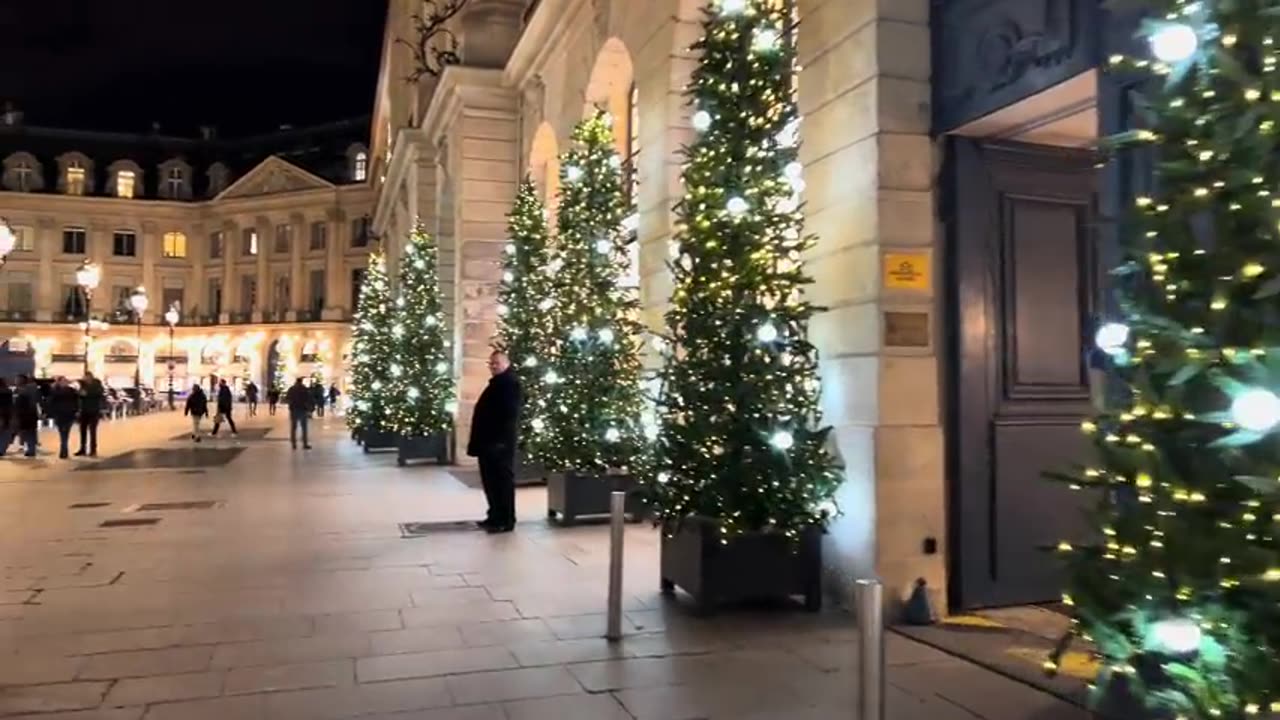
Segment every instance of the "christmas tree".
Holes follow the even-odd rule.
[[[834,509],[829,502],[841,480],[838,465],[826,448],[828,429],[819,428],[818,354],[805,336],[815,308],[804,300],[802,256],[814,243],[804,232],[799,195],[804,186],[798,156],[798,117],[794,95],[794,27],[790,3],[779,0],[718,0],[705,11],[704,36],[694,47],[702,57],[688,89],[697,139],[686,151],[685,195],[676,207],[679,218],[670,265],[675,289],[666,319],[667,333],[658,407],[660,426],[649,492],[660,520],[671,526],[692,515],[718,520],[725,541],[745,531],[772,530],[795,538],[802,529],[826,523]]]
[[[538,460],[537,444],[533,440],[540,436],[533,431],[534,420],[545,423],[543,379],[553,357],[555,348],[553,314],[556,308],[548,268],[550,256],[546,211],[532,182],[526,180],[520,187],[509,220],[509,241],[504,258],[504,270],[499,299],[499,347],[508,354],[519,377],[524,401],[521,417],[520,442],[526,457]]]
[[[1095,446],[1092,465],[1058,479],[1098,494],[1093,537],[1067,539],[1059,547],[1070,577],[1064,601],[1075,610],[1071,634],[1092,641],[1103,662],[1102,690],[1118,682],[1162,717],[1237,718],[1280,709],[1280,539],[1275,530],[1280,517],[1280,400],[1275,393],[1280,385],[1280,232],[1277,228],[1277,121],[1280,117],[1280,78],[1276,78],[1280,8],[1274,0],[1159,0],[1145,31],[1154,58],[1113,58],[1114,69],[1155,74],[1148,84],[1146,127],[1115,140],[1119,152],[1140,151],[1154,161],[1154,194],[1137,197],[1121,239],[1126,261],[1112,273],[1118,309],[1100,323],[1096,336],[1099,355],[1107,358],[1109,385],[1105,407],[1081,426]]]
[[[361,286],[352,330],[351,391],[352,406],[347,416],[348,425],[356,432],[381,433],[391,431],[388,404],[389,391],[387,370],[395,354],[391,333],[390,290],[384,254],[376,253],[370,256],[368,267]]]
[[[390,413],[393,429],[406,438],[425,437],[451,430],[456,406],[454,384],[450,360],[450,343],[445,337],[445,326],[438,282],[438,252],[435,242],[419,223],[411,233],[402,258],[398,290],[391,330],[395,355],[388,367],[392,390]]]
[[[627,235],[621,224],[630,211],[621,172],[622,162],[615,149],[609,114],[598,112],[575,127],[573,148],[562,158],[561,173],[562,186],[556,251],[548,266],[550,294],[556,300],[551,329],[555,349],[542,377],[545,414],[530,419],[540,457],[551,469],[596,473],[613,468],[630,468],[640,452],[639,415],[642,407],[640,345],[642,327],[638,320],[638,297],[618,284],[628,268]]]

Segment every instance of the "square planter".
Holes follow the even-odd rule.
[[[515,483],[517,487],[522,487],[546,484],[547,473],[545,467],[540,463],[530,461],[524,451],[520,450],[517,454],[515,469]]]
[[[720,539],[718,522],[709,518],[690,517],[677,527],[664,528],[661,546],[661,587],[664,594],[671,595],[678,586],[693,597],[700,612],[709,612],[721,604],[755,600],[803,597],[805,609],[815,612],[821,609],[822,530],[818,527],[808,528],[795,543],[780,534],[764,531],[744,534],[723,544]]]
[[[357,427],[351,429],[351,438],[359,444],[363,444],[363,430]]]
[[[634,477],[626,474],[584,474],[570,471],[563,473],[550,473],[547,478],[548,498],[548,519],[557,520],[562,525],[571,525],[583,516],[607,516],[610,512],[611,493],[615,491],[623,491],[628,493],[625,510],[634,522],[642,519],[643,505],[635,491],[638,485]]]
[[[449,434],[442,432],[423,437],[405,437],[401,436],[397,438],[397,465],[404,466],[413,461],[426,460],[435,460],[437,464],[443,465],[449,463]]]
[[[362,434],[363,445],[365,453],[370,453],[374,451],[397,449],[398,434],[387,431],[365,430]]]

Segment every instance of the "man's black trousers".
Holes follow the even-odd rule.
[[[497,526],[514,526],[516,520],[515,507],[514,452],[508,448],[503,450],[482,452],[478,458],[482,484],[489,507],[487,518],[489,524]]]

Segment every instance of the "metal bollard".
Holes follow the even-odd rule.
[[[883,586],[878,580],[858,580],[853,591],[859,629],[858,653],[860,678],[859,682],[857,720],[883,720],[885,713],[884,685],[885,681],[885,650],[883,604]]]
[[[622,637],[622,598],[625,513],[626,492],[615,491],[611,493],[610,508],[610,551],[607,628],[606,637],[609,641],[619,641]]]

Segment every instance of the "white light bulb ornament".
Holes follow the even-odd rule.
[[[603,344],[608,345],[614,341],[615,335],[611,329],[606,328],[599,331],[598,336],[599,339]]]
[[[743,13],[747,6],[747,0],[721,0],[720,5],[720,11],[721,15],[737,15]]]
[[[750,210],[750,204],[743,198],[739,196],[734,196],[728,200],[726,207],[727,211],[734,217],[740,217]]]
[[[794,437],[789,431],[781,430],[774,433],[770,438],[769,443],[776,449],[784,452],[790,450],[794,445]]]
[[[607,239],[600,239],[595,244],[595,249],[597,253],[604,254],[609,254],[613,249],[613,243]]]
[[[1124,353],[1130,334],[1130,329],[1128,325],[1116,322],[1109,322],[1100,326],[1095,335],[1095,343],[1098,348],[1109,355],[1118,355]]]
[[[762,343],[771,343],[776,341],[779,336],[779,332],[776,326],[770,322],[765,322],[756,330],[756,339]]]
[[[780,36],[778,32],[771,28],[764,28],[757,31],[753,39],[752,48],[755,52],[764,53],[778,50]]]
[[[1184,23],[1172,22],[1161,26],[1151,34],[1148,40],[1153,56],[1158,60],[1165,63],[1174,64],[1188,61],[1196,52],[1199,45],[1199,38],[1194,28]]]
[[[620,440],[621,434],[619,430],[611,427],[607,429],[604,435],[607,442],[616,442]]]
[[[1200,626],[1194,620],[1187,618],[1166,618],[1151,623],[1145,645],[1151,649],[1175,655],[1189,655],[1197,652],[1202,642],[1203,636]]]
[[[583,172],[581,168],[577,166],[568,166],[565,171],[567,182],[577,183],[583,176]]]
[[[1244,430],[1260,433],[1268,432],[1280,424],[1280,398],[1270,391],[1258,388],[1254,388],[1241,393],[1233,399],[1230,409],[1231,420]]]
[[[692,118],[692,124],[695,130],[699,132],[705,132],[710,129],[713,119],[710,113],[704,110],[700,110],[695,113]]]

